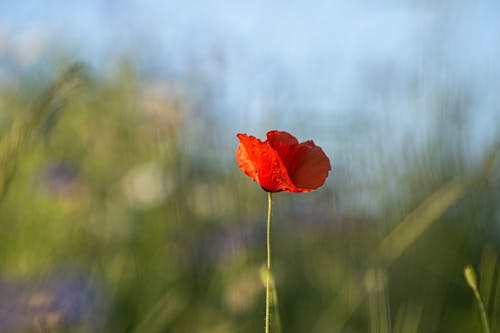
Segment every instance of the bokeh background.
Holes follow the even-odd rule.
[[[301,140],[314,139],[333,161],[333,169],[324,187],[310,194],[275,194],[272,232],[274,272],[279,300],[273,323],[273,332],[480,332],[481,321],[472,293],[463,276],[464,265],[473,264],[479,274],[480,288],[493,332],[500,331],[500,274],[498,267],[500,240],[500,61],[500,4],[495,1],[229,1],[90,0],[77,2],[57,0],[0,1],[0,332],[192,332],[223,333],[264,331],[264,291],[259,272],[265,259],[265,221],[267,198],[264,192],[238,169],[234,157],[238,131],[263,137],[268,129],[288,130]]]

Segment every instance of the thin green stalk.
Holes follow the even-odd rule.
[[[266,267],[267,271],[266,278],[266,301],[265,324],[265,333],[269,333],[270,313],[270,300],[271,296],[270,285],[271,260],[270,227],[271,222],[272,206],[272,193],[268,191],[268,204],[267,227],[267,263]]]
[[[481,317],[483,328],[485,333],[490,333],[489,325],[486,312],[482,300],[478,287],[476,274],[474,269],[471,265],[467,265],[464,270],[464,274],[467,282],[472,290],[475,297],[477,301]]]
[[[483,328],[485,333],[490,333],[490,331],[487,317],[483,302],[480,294],[478,290],[474,290],[474,294],[477,300],[481,316]]]

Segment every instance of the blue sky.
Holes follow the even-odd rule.
[[[137,63],[137,67],[152,75],[170,75],[185,81],[196,71],[205,77],[207,84],[216,86],[221,110],[232,119],[230,126],[236,131],[243,124],[251,130],[264,132],[264,127],[301,128],[303,118],[316,119],[310,126],[342,131],[359,131],[364,122],[372,123],[382,131],[393,134],[396,140],[406,136],[425,137],[433,111],[432,98],[439,90],[457,99],[465,89],[474,101],[470,126],[470,139],[481,141],[497,132],[500,79],[500,48],[497,41],[500,28],[500,7],[496,1],[457,2],[425,1],[272,1],[186,0],[182,1],[134,0],[115,1],[93,0],[74,2],[59,0],[1,0],[0,5],[0,71],[8,74],[11,63],[1,64],[7,53],[27,54],[23,61],[29,62],[35,55],[33,44],[42,52],[49,52],[54,45],[62,45],[76,58],[83,59],[98,71],[106,71],[116,63],[116,57],[125,55]]]

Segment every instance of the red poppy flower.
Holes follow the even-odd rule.
[[[269,192],[309,192],[323,185],[331,168],[329,160],[320,147],[316,146],[312,140],[301,143],[293,136],[286,132],[274,130],[267,133],[267,140],[263,142],[258,138],[244,134],[236,134],[240,142],[236,152],[236,159],[243,172],[260,184],[263,189]]]

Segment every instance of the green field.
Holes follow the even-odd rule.
[[[264,332],[264,288],[259,273],[265,261],[266,193],[239,170],[233,156],[238,139],[213,117],[202,112],[197,101],[179,91],[174,80],[159,87],[125,64],[109,77],[98,76],[83,65],[74,65],[48,75],[21,77],[17,83],[0,87],[0,332],[106,332],[247,333]],[[370,178],[350,170],[350,165],[335,162],[348,152],[345,147],[331,147],[333,168],[326,185],[315,192],[304,194],[279,193],[274,195],[273,238],[273,269],[279,301],[279,316],[274,313],[271,332],[301,333],[350,332],[481,332],[481,318],[474,296],[462,273],[468,263],[477,269],[480,290],[493,333],[500,331],[500,274],[498,267],[500,240],[500,145],[489,145],[474,159],[463,146],[459,128],[445,121],[426,140],[423,148],[406,150],[389,157],[373,152],[358,152],[368,166],[374,165]]]

